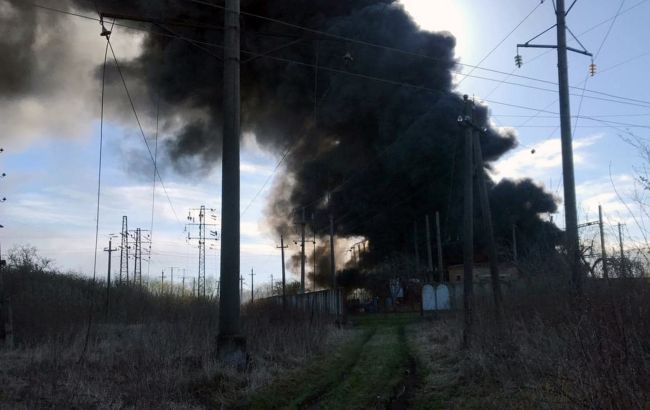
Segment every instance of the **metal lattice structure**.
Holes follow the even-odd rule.
[[[123,216],[122,219],[121,244],[120,247],[120,267],[118,283],[121,285],[125,282],[128,283],[129,279],[129,245],[128,224],[128,220],[127,216]]]
[[[206,223],[206,206],[202,205],[199,209],[190,209],[187,220],[193,222],[187,225],[189,227],[198,226],[198,236],[195,237],[191,236],[189,230],[187,240],[198,240],[199,257],[198,262],[197,287],[197,296],[202,297],[206,297],[206,265],[205,261],[206,257],[206,244],[207,240],[217,240],[217,231],[210,231],[209,237],[206,230],[208,226],[216,226],[216,224],[210,224]],[[193,211],[198,211],[198,223],[195,223],[195,219],[192,215]],[[211,213],[215,211],[214,209],[210,209]]]
[[[134,263],[133,267],[132,284],[142,286],[142,265],[143,249],[145,254],[149,252],[149,245],[151,242],[149,231],[139,228],[134,229],[136,230],[130,231],[129,236],[134,240],[134,250],[133,257]],[[145,233],[143,238],[143,232]]]

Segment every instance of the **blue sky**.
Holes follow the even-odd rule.
[[[74,43],[70,57],[80,62],[69,73],[59,73],[61,88],[37,97],[26,98],[0,110],[4,127],[0,142],[5,151],[0,157],[0,171],[9,175],[0,182],[0,195],[8,198],[0,207],[2,250],[17,244],[32,244],[62,269],[91,274],[93,263],[99,127],[99,87],[91,71],[102,62],[104,45],[95,22],[72,20],[66,31],[49,34]],[[568,25],[590,52],[600,52],[595,59],[600,74],[587,78],[589,58],[583,55],[569,54],[571,86],[579,87],[587,79],[586,89],[642,100],[650,100],[650,84],[645,77],[650,59],[650,47],[644,39],[650,38],[650,0],[625,0],[613,27],[609,21],[585,33],[591,27],[614,16],[622,3],[617,0],[580,0],[568,16]],[[637,152],[620,138],[621,131],[587,119],[578,120],[574,141],[578,204],[581,221],[596,218],[598,205],[602,203],[608,225],[624,222],[633,240],[642,239],[629,210],[613,191],[612,180],[626,199],[635,192],[634,171],[643,165]],[[151,221],[152,178],[135,178],[129,167],[151,167],[133,118],[108,106],[105,133],[103,181],[100,215],[98,275],[105,276],[108,234],[120,232],[121,215],[128,215],[130,227],[149,229]],[[404,5],[424,30],[452,32],[458,39],[457,57],[461,63],[476,64],[539,4],[539,0],[503,0],[496,2],[472,0],[403,0]],[[219,210],[220,178],[218,171],[204,178],[179,176],[161,164],[164,182],[176,215],[159,185],[155,197],[153,243],[151,266],[142,268],[154,277],[170,266],[185,268],[188,276],[196,273],[198,249],[185,241],[184,226],[189,209],[204,205]],[[494,179],[531,177],[562,197],[558,117],[547,113],[528,119],[535,111],[490,103],[495,125],[516,128],[521,145],[494,165]],[[256,269],[256,283],[269,282],[271,274],[280,277],[279,239],[272,236],[262,216],[272,179],[242,217],[242,274]],[[469,77],[458,84],[458,92],[494,101],[558,112],[557,93],[538,90]],[[480,66],[509,73],[513,70],[517,43],[525,42],[554,23],[552,3],[546,0]],[[252,136],[246,136],[242,154],[242,209],[248,205],[272,174],[278,159],[257,147]],[[572,89],[572,112],[576,116],[579,106],[581,115],[646,126],[650,117],[650,108],[588,98],[581,99],[581,89]],[[533,49],[520,49],[525,65],[513,73],[557,83],[556,53]],[[119,58],[132,58],[138,54],[140,37],[116,29],[113,39]],[[207,277],[218,277],[218,241],[215,250],[208,250]],[[508,81],[554,90],[556,86],[510,76]],[[476,69],[471,75],[501,80],[505,75]],[[536,42],[553,44],[556,34],[552,30]],[[154,124],[144,123],[145,132],[153,145]],[[629,128],[640,137],[648,137],[648,128]],[[67,100],[63,90],[76,90],[78,98]],[[608,230],[608,244],[615,244],[614,230]],[[553,217],[563,227],[563,213]],[[130,146],[138,149],[128,152],[122,150]],[[642,57],[618,66],[637,55]],[[114,272],[118,264],[114,255]]]

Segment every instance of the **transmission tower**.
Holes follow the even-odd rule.
[[[198,240],[199,257],[198,264],[197,287],[197,296],[206,297],[206,276],[205,263],[206,249],[205,245],[208,240],[218,240],[216,230],[210,230],[208,235],[206,235],[206,229],[209,227],[216,227],[218,224],[210,223],[206,223],[206,208],[204,204],[200,208],[194,209],[190,209],[188,215],[187,220],[191,222],[186,225],[186,227],[188,234],[187,240]],[[190,232],[193,227],[198,227],[198,236],[192,236]],[[211,218],[215,220],[217,219],[216,215],[211,214]],[[194,216],[198,211],[198,223],[196,223],[196,217]],[[209,212],[215,212],[215,209],[211,208],[210,207]]]
[[[151,243],[149,231],[138,228],[137,227],[135,230],[129,231],[129,235],[134,241],[134,253],[133,257],[134,261],[132,281],[134,285],[142,286],[142,264],[143,248],[145,253],[149,253],[149,248],[147,245]],[[145,233],[143,238],[143,232]]]
[[[129,245],[128,224],[128,220],[127,216],[123,216],[122,219],[121,244],[120,247],[120,267],[119,278],[118,283],[121,285],[125,280],[128,285],[129,279]]]

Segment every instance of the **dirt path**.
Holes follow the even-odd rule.
[[[410,354],[404,329],[405,325],[419,319],[414,315],[377,315],[353,319],[356,326],[362,330],[358,338],[329,357],[325,356],[315,360],[311,366],[273,384],[251,400],[251,408],[319,409],[409,409],[412,395],[418,383],[416,362]]]

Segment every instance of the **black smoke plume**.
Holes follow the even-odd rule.
[[[242,0],[241,10],[340,36],[385,45],[378,48],[326,36],[246,15],[242,15],[242,125],[244,133],[253,133],[260,145],[279,155],[288,151],[283,170],[276,183],[266,216],[279,233],[295,232],[295,225],[303,207],[309,216],[309,226],[324,238],[328,231],[329,215],[334,215],[337,236],[368,238],[369,248],[363,259],[366,264],[380,263],[390,254],[413,252],[413,223],[419,227],[420,256],[424,258],[424,214],[441,213],[443,240],[451,244],[460,237],[462,202],[462,131],[456,119],[463,109],[463,98],[453,91],[452,76],[457,67],[454,55],[455,38],[449,33],[422,32],[399,3],[392,0]],[[70,0],[68,7],[86,13],[101,11],[149,18],[154,24],[126,22],[153,31],[145,36],[141,56],[124,64],[125,73],[147,91],[152,102],[159,97],[163,103],[162,118],[181,118],[164,125],[174,132],[164,145],[179,171],[207,171],[217,166],[220,159],[222,79],[223,10],[183,0]],[[36,23],[36,9],[18,0],[0,0],[2,21],[20,21],[9,36],[0,36],[0,51],[5,55],[0,74],[0,92],[5,99],[16,93],[27,93],[39,73],[39,57],[28,53],[41,27]],[[521,230],[535,232],[545,225],[537,215],[555,210],[555,199],[530,182],[516,183],[505,181],[491,188],[498,236],[505,242],[512,219],[520,220]],[[516,145],[515,135],[489,127],[487,107],[476,106],[475,121],[489,128],[480,141],[486,161],[494,161]],[[418,55],[428,55],[428,59],[389,50],[394,47]],[[117,26],[112,36],[123,35],[125,31]],[[114,75],[108,77],[114,85],[120,80]],[[186,42],[186,38],[202,43],[198,46]]]

